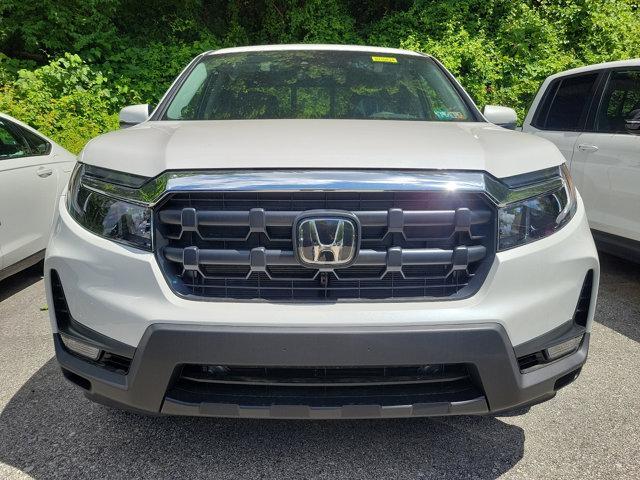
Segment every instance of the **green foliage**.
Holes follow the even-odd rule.
[[[159,100],[178,73],[197,55],[204,51],[216,49],[220,47],[215,38],[206,40],[201,40],[190,43],[176,43],[172,44],[152,43],[142,48],[126,49],[112,55],[101,67],[113,78],[123,85],[129,85],[142,103],[154,104]]]
[[[22,60],[11,58],[0,52],[0,86],[7,84],[14,80],[17,76],[17,72],[22,69],[32,69],[37,67],[36,62],[31,60]]]
[[[264,26],[262,33],[269,43],[311,43],[352,44],[362,43],[354,29],[354,19],[347,11],[343,2],[336,0],[312,0],[304,1],[291,0],[282,2],[272,2],[266,12]],[[278,7],[277,3],[282,3]]]
[[[367,44],[414,49],[435,55],[458,77],[480,106],[496,103],[512,106],[523,116],[541,81],[548,75],[574,66],[640,56],[640,9],[638,0],[373,0],[365,2],[354,0],[61,0],[34,1],[2,0],[0,4],[0,109],[27,122],[76,152],[93,136],[117,127],[117,111],[126,104],[137,102],[156,103],[178,73],[199,52],[222,47],[249,44],[310,42]]]
[[[80,54],[87,60],[99,60],[105,58],[117,45],[118,35],[112,19],[118,15],[120,0],[41,0],[35,1],[13,0],[2,0],[0,8],[0,36],[1,50],[11,55],[42,61],[46,60],[46,53],[60,55],[67,51]]]
[[[101,133],[117,128],[117,108],[127,101],[126,88],[115,86],[111,89],[107,87],[108,81],[101,73],[93,70],[76,55],[66,54],[65,56],[33,71],[19,70],[17,79],[11,84],[3,86],[0,92],[0,110],[26,122],[72,151],[76,152],[80,150],[87,140]]]

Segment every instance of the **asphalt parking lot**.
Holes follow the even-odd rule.
[[[358,478],[410,479],[435,478],[640,478],[640,268],[612,257],[602,256],[603,274],[589,361],[578,381],[549,402],[533,407],[527,415],[512,417],[470,417],[427,419],[310,422],[149,417],[113,410],[90,403],[62,378],[53,356],[42,278],[36,268],[0,282],[0,478],[252,478],[321,478],[325,479]]]

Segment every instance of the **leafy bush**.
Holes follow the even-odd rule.
[[[0,49],[11,56],[46,61],[46,53],[61,55],[67,51],[81,54],[83,58],[94,61],[98,61],[106,57],[118,44],[118,33],[112,19],[117,17],[121,0],[41,0],[35,1],[13,0],[1,0],[0,5]]]
[[[124,50],[113,55],[102,66],[111,78],[115,78],[121,84],[130,86],[144,103],[155,104],[168,88],[174,79],[187,64],[197,55],[204,51],[218,49],[219,45],[214,38],[190,43],[181,43],[169,44],[153,43],[143,48],[130,49]]]
[[[115,86],[111,90],[107,85],[107,79],[99,72],[94,71],[76,55],[66,54],[65,56],[33,71],[19,70],[17,79],[0,90],[0,110],[24,121],[73,152],[78,152],[88,139],[107,131],[117,128],[118,124],[116,113],[120,105],[127,102],[129,98],[126,88]]]
[[[3,0],[0,4],[0,109],[33,125],[75,152],[91,137],[117,127],[117,110],[129,102],[156,103],[174,78],[195,55],[206,50],[233,45],[300,42],[368,44],[407,48],[429,53],[440,59],[461,81],[480,106],[495,102],[516,108],[521,120],[542,80],[550,74],[579,65],[640,56],[640,9],[638,0],[374,0],[166,0],[42,0],[38,2]]]

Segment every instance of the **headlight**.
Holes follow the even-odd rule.
[[[575,188],[567,167],[563,164],[560,169],[562,184],[555,190],[521,201],[507,205],[499,210],[499,233],[498,250],[501,251],[532,242],[550,235],[560,229],[573,217],[577,205]]]
[[[78,223],[91,232],[108,239],[146,250],[151,250],[152,246],[151,233],[151,210],[147,206],[134,204],[96,191],[82,184],[89,167],[79,163],[75,169],[70,180],[67,201],[67,207],[70,214]]]

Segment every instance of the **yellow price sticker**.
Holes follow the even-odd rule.
[[[397,63],[397,59],[394,57],[374,56],[371,57],[371,58],[373,62],[392,63]]]

